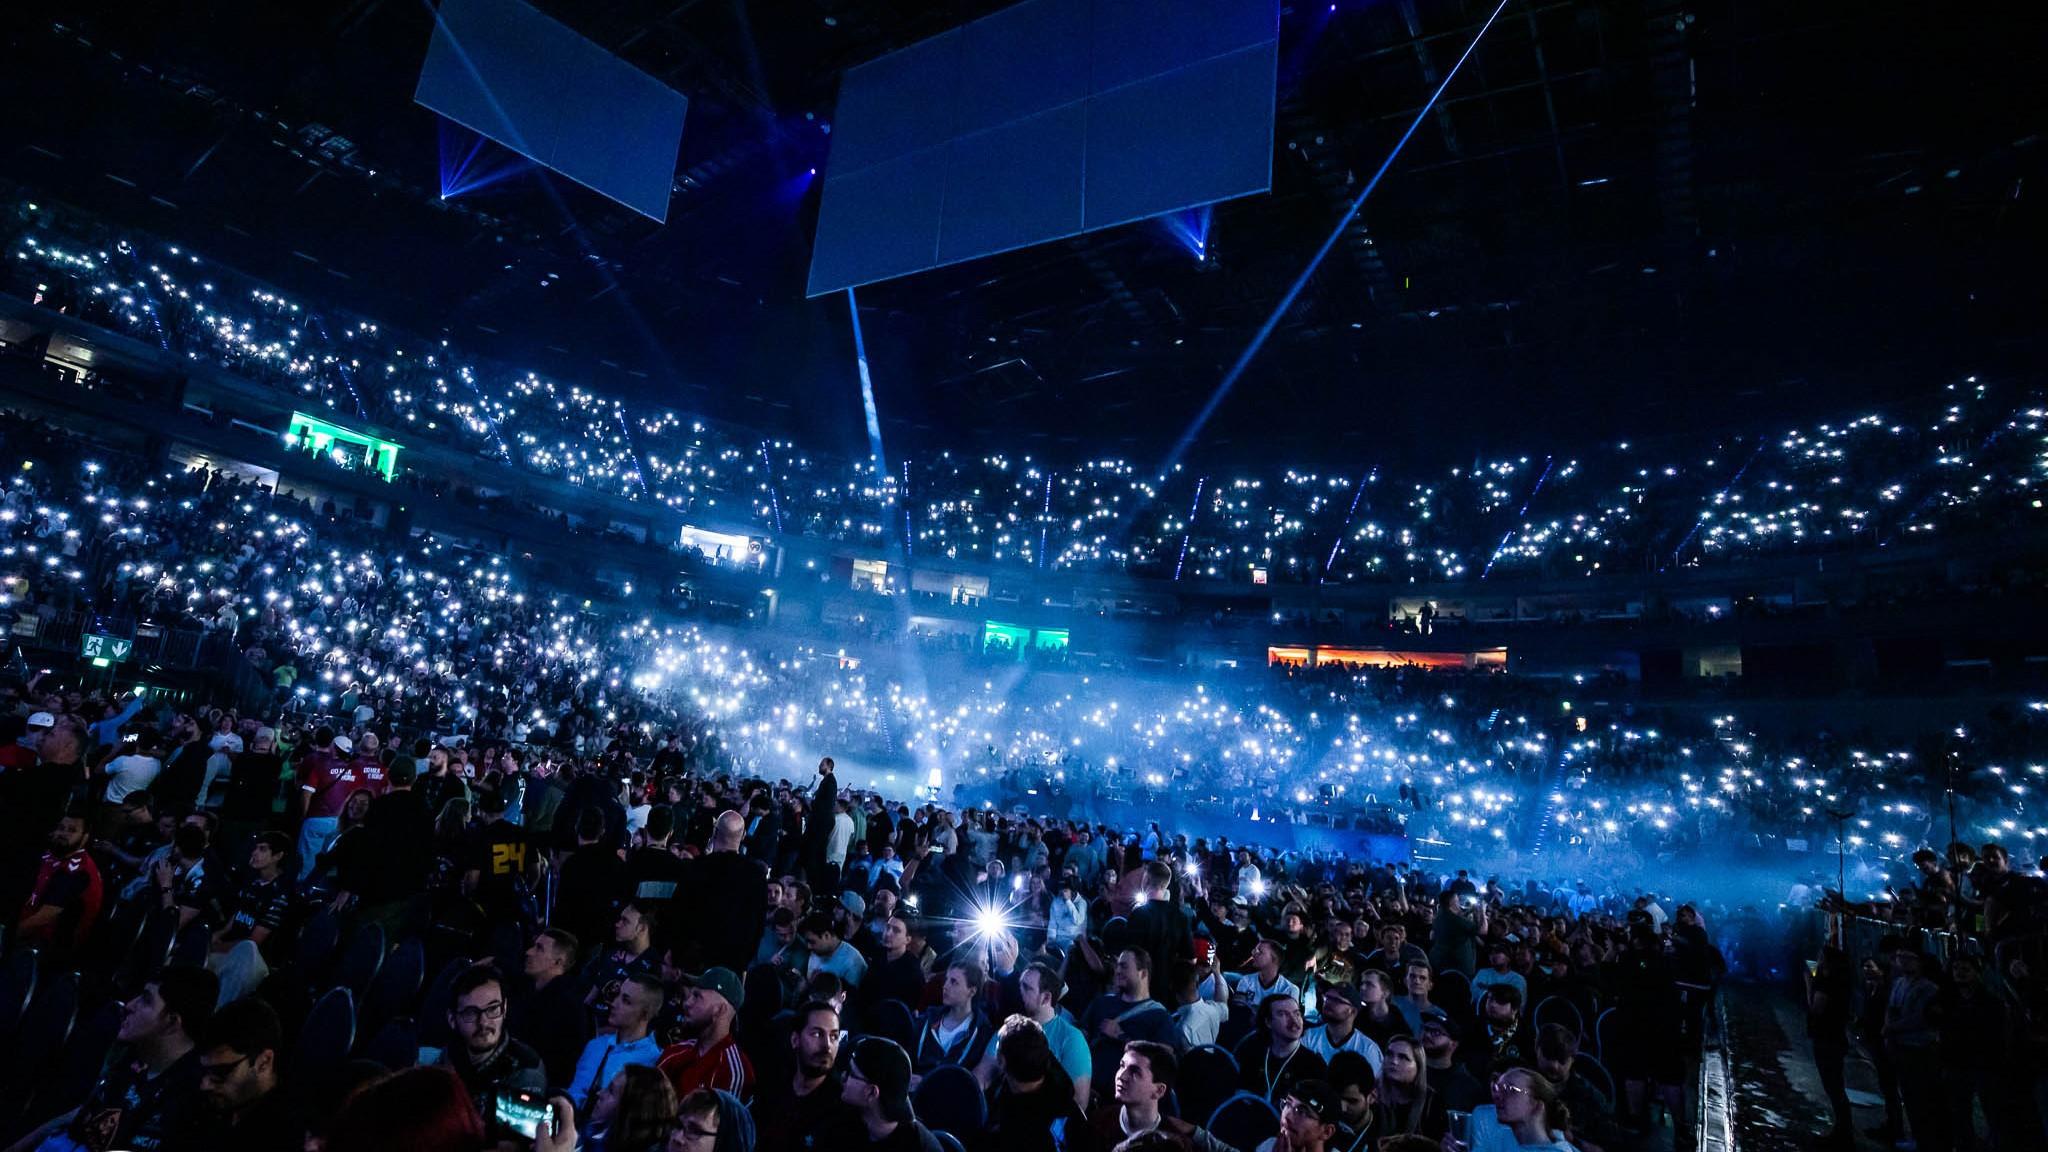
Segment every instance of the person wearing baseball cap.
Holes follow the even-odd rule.
[[[672,1082],[679,1100],[704,1087],[727,1092],[743,1100],[752,1099],[755,1071],[737,1042],[734,1030],[737,1014],[745,1000],[742,979],[730,969],[715,966],[696,976],[683,975],[681,1030],[684,1039],[665,1048],[655,1066]]]
[[[1327,1083],[1319,1079],[1305,1079],[1295,1083],[1284,1095],[1280,1112],[1280,1131],[1259,1145],[1258,1152],[1326,1152],[1337,1133],[1339,1120],[1336,1096]]]
[[[1357,1028],[1358,992],[1349,984],[1331,984],[1318,988],[1321,1023],[1304,1034],[1302,1045],[1328,1061],[1339,1051],[1353,1051],[1367,1059],[1377,1075],[1382,1064],[1382,1053],[1379,1045]]]
[[[865,1136],[863,1141],[846,1140],[844,1147],[885,1149],[889,1152],[940,1152],[940,1145],[930,1131],[915,1118],[909,1095],[912,1074],[909,1054],[893,1040],[868,1036],[855,1045],[850,1053],[841,1099],[857,1112],[859,1125],[847,1134]]]

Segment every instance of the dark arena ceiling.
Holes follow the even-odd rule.
[[[1195,450],[1236,459],[1509,451],[1533,441],[1763,426],[1906,395],[1967,371],[2039,383],[2044,97],[2037,28],[2023,5],[1929,6],[1869,0],[1514,0],[1294,306]],[[662,227],[487,145],[471,168],[503,179],[444,201],[447,157],[474,144],[410,101],[432,14],[419,0],[30,3],[10,10],[0,71],[0,177],[193,246],[280,286],[589,387],[854,449],[862,436],[845,297],[802,298],[839,74],[849,67],[1002,6],[902,0],[543,0],[541,7],[691,99],[668,223]],[[1156,222],[1129,226],[862,289],[860,302],[891,446],[1003,447],[1066,457],[1157,454],[1181,432],[1492,8],[1475,0],[1342,0],[1284,8],[1273,192],[1217,206],[1203,261]]]

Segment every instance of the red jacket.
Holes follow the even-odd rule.
[[[683,1041],[664,1050],[656,1064],[657,1070],[668,1076],[680,1101],[698,1088],[710,1088],[727,1092],[745,1102],[751,1102],[755,1074],[750,1062],[731,1034],[699,1053],[697,1041]]]
[[[21,935],[21,939],[67,949],[82,946],[96,922],[104,897],[103,883],[96,862],[84,849],[61,857],[47,851],[42,857],[33,890],[17,921],[46,906],[55,905],[65,909],[57,921]]]

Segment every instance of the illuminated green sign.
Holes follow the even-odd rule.
[[[288,447],[328,459],[345,467],[356,467],[380,473],[388,482],[395,477],[396,459],[401,447],[396,443],[363,433],[299,412],[294,412],[284,440]]]

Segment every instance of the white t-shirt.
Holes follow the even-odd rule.
[[[1227,1004],[1211,1000],[1202,999],[1182,1006],[1173,1013],[1183,1049],[1216,1044],[1222,1024],[1227,1021],[1229,1013]]]
[[[155,757],[129,753],[115,758],[108,763],[108,779],[104,797],[107,803],[118,803],[132,792],[148,789],[161,770],[161,762]]]
[[[1302,996],[1302,990],[1283,975],[1276,974],[1274,983],[1269,988],[1260,984],[1258,973],[1245,973],[1235,985],[1234,994],[1238,997],[1244,999],[1255,1009],[1270,995],[1287,995],[1299,1002]]]
[[[1355,1028],[1343,1045],[1333,1045],[1327,1037],[1327,1025],[1319,1025],[1306,1031],[1302,1039],[1302,1046],[1314,1052],[1328,1062],[1337,1052],[1344,1051],[1354,1052],[1364,1057],[1371,1067],[1376,1078],[1380,1075],[1384,1055],[1377,1043]]]

